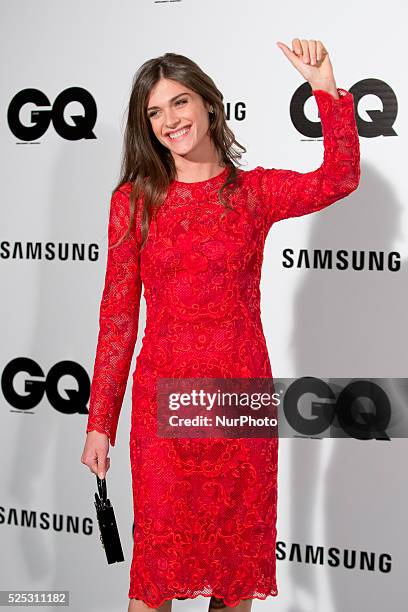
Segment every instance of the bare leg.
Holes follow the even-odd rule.
[[[128,612],[171,612],[172,608],[172,600],[165,601],[162,605],[157,608],[153,608],[144,603],[142,600],[134,599],[129,599],[129,603]]]
[[[251,612],[252,605],[253,599],[248,599],[242,600],[238,605],[233,608],[225,605],[222,599],[211,597],[209,604],[208,612],[227,612],[228,610],[232,610],[235,612]]]

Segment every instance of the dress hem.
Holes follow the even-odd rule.
[[[237,607],[242,600],[252,599],[265,600],[268,596],[275,597],[279,594],[276,588],[275,590],[262,596],[263,595],[252,595],[242,596],[237,600],[228,600],[221,594],[217,592],[208,593],[198,593],[195,595],[187,595],[184,593],[176,593],[169,596],[165,597],[158,603],[147,602],[143,597],[128,594],[129,599],[136,599],[142,601],[146,605],[155,609],[163,605],[166,601],[174,599],[195,599],[198,597],[205,597],[209,598],[213,597],[218,598],[223,600],[226,606],[231,607]]]

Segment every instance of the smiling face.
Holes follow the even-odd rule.
[[[152,89],[148,98],[147,111],[148,120],[157,139],[170,150],[175,160],[179,157],[184,157],[194,161],[199,161],[208,157],[208,153],[212,147],[211,140],[208,132],[209,124],[209,117],[208,113],[210,106],[201,96],[177,81],[161,78]]]

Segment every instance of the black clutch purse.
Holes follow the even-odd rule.
[[[95,505],[100,534],[100,540],[105,551],[108,564],[124,561],[123,553],[116,521],[113,508],[110,501],[107,497],[106,479],[100,479],[96,475],[99,494],[95,492]]]

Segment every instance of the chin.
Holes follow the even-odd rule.
[[[175,147],[170,149],[170,150],[173,154],[181,156],[185,156],[192,153],[194,151],[195,147],[195,145],[187,148],[183,148],[181,147],[179,148]]]

